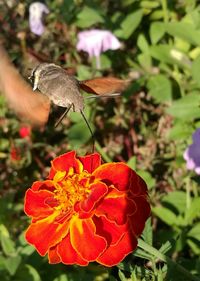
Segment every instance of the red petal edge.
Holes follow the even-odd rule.
[[[83,156],[85,157],[78,157],[78,158],[81,162],[83,165],[84,170],[85,170],[90,173],[91,173],[98,168],[101,164],[101,157],[98,153],[94,153],[94,154]]]
[[[81,163],[76,157],[76,153],[75,151],[71,151],[71,152],[66,153],[57,157],[53,160],[51,162],[52,167],[51,168],[49,175],[49,179],[53,179],[54,176],[57,171],[64,171],[68,172],[69,168],[72,167],[74,168],[75,173],[79,173],[81,172],[83,168]]]

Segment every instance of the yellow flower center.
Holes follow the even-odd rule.
[[[58,203],[58,204],[55,208],[60,211],[66,213],[73,210],[73,206],[77,203],[87,198],[90,192],[90,184],[94,181],[94,177],[86,171],[84,171],[79,174],[75,174],[73,168],[70,168],[68,173],[58,171],[55,175],[53,180],[55,188],[54,193],[54,199],[56,199]]]

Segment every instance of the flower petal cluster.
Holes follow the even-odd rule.
[[[42,21],[43,14],[48,14],[49,12],[49,10],[45,4],[38,2],[33,2],[29,7],[29,24],[31,31],[35,34],[39,36],[43,33],[45,28]]]
[[[197,173],[196,174],[200,175],[200,128],[198,128],[194,133],[192,139],[193,137],[193,143],[189,146],[188,147],[185,151],[183,156],[187,163],[187,169],[189,170],[193,170]]]
[[[136,248],[137,244],[137,238],[142,232],[146,221],[150,214],[150,207],[147,196],[147,188],[145,182],[130,168],[122,162],[101,164],[101,160],[100,155],[96,153],[82,157],[77,157],[75,151],[71,151],[58,157],[53,160],[48,179],[44,181],[37,181],[27,191],[25,197],[25,213],[32,218],[31,223],[26,232],[26,238],[29,243],[35,246],[39,254],[43,256],[48,254],[49,262],[53,264],[61,262],[65,264],[76,264],[85,266],[94,261],[106,266],[112,266],[117,264]]]
[[[110,49],[113,50],[119,49],[121,45],[118,39],[109,31],[105,30],[91,29],[93,30],[89,30],[83,31],[78,33],[78,37],[77,50],[82,51],[80,50],[84,51],[88,53],[90,57],[94,56],[99,57],[101,53],[106,51]]]

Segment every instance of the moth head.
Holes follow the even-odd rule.
[[[56,65],[52,63],[42,63],[38,65],[34,68],[32,70],[31,74],[29,78],[31,81],[33,85],[33,91],[35,91],[38,87],[38,85],[43,76],[47,73],[48,73],[49,69],[50,69],[53,67],[51,66],[56,67]]]

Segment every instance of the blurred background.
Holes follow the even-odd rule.
[[[147,183],[152,207],[152,218],[147,224],[143,236],[146,241],[182,265],[193,274],[200,274],[200,200],[198,167],[200,156],[200,143],[195,148],[195,153],[186,156],[188,145],[192,145],[192,135],[200,126],[200,1],[190,0],[176,0],[172,1],[162,0],[93,0],[57,0],[41,2],[45,7],[33,11],[32,18],[30,6],[34,1],[0,0],[0,43],[5,47],[12,62],[27,82],[32,68],[41,62],[52,62],[60,65],[79,80],[112,76],[122,79],[131,79],[131,83],[121,96],[114,99],[106,99],[86,100],[85,113],[95,135],[97,152],[101,153],[104,162],[117,161],[124,161],[141,175]],[[47,124],[36,128],[23,120],[8,105],[3,90],[0,97],[0,276],[3,281],[12,280],[16,281],[121,280],[183,280],[176,270],[138,250],[118,266],[110,269],[94,264],[82,269],[77,266],[49,265],[46,258],[38,255],[32,246],[28,245],[24,238],[24,232],[28,225],[28,220],[23,211],[23,202],[25,191],[34,181],[45,178],[48,173],[51,160],[56,156],[75,148],[80,156],[92,151],[91,135],[79,113],[70,113],[56,129],[54,125],[61,113],[60,108],[52,105]],[[99,33],[91,41],[82,43],[88,47],[78,47],[79,32],[93,30],[108,30],[118,41],[103,48],[103,41],[99,43]],[[192,166],[187,163],[195,155],[196,159]]]

